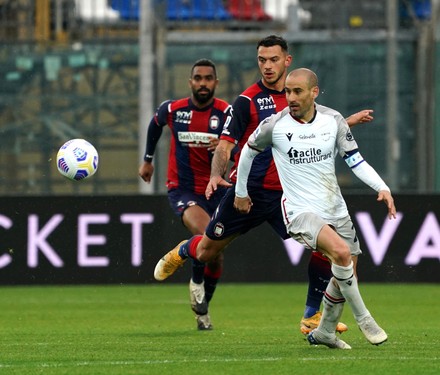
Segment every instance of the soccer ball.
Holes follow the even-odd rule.
[[[60,148],[57,154],[57,160],[56,160],[58,171],[64,176],[72,180],[78,181],[92,176],[98,168],[99,158],[97,151],[93,145],[84,139],[72,139],[63,144]]]

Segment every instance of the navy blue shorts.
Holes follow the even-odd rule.
[[[275,231],[282,239],[286,239],[290,238],[286,230],[282,215],[281,204],[282,191],[278,191],[261,189],[249,189],[248,193],[252,200],[253,204],[249,214],[242,214],[237,212],[233,205],[235,197],[235,186],[228,189],[220,203],[219,208],[213,216],[206,230],[206,235],[213,240],[220,240],[238,234],[243,234],[265,222],[269,223]]]
[[[181,217],[185,209],[191,206],[197,205],[204,209],[210,217],[213,214],[226,191],[226,188],[220,187],[218,189],[208,201],[204,195],[195,194],[194,192],[177,188],[168,191],[168,199],[171,207],[176,215]]]

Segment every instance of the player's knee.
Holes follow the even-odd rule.
[[[333,249],[332,254],[333,262],[336,264],[343,266],[347,266],[352,263],[351,262],[352,260],[350,250],[348,246],[344,243],[341,244]]]

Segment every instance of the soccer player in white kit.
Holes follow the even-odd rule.
[[[282,206],[284,220],[288,233],[296,240],[312,250],[318,250],[331,260],[333,276],[325,292],[323,317],[318,327],[306,336],[309,342],[315,345],[322,344],[331,348],[352,349],[349,345],[337,337],[335,329],[343,310],[344,302],[348,302],[359,327],[369,342],[375,345],[379,345],[387,340],[387,334],[375,321],[366,307],[360,294],[356,276],[357,255],[361,253],[359,242],[344,199],[342,196],[335,172],[335,159],[338,152],[358,178],[378,192],[378,201],[384,201],[388,208],[389,219],[396,217],[396,208],[389,188],[372,167],[362,158],[357,145],[343,116],[338,111],[316,104],[315,100],[319,93],[318,79],[315,73],[306,68],[294,69],[287,77],[285,87],[288,108],[262,121],[249,139],[240,156],[234,205],[239,212],[248,213],[253,205],[247,191],[247,181],[254,157],[270,145],[283,189]]]

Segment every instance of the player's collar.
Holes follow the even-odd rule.
[[[191,97],[189,97],[188,100],[188,107],[191,109],[201,112],[208,110],[213,107],[215,100],[215,98],[213,98],[213,101],[209,104],[203,107],[199,107],[195,105]]]
[[[257,84],[262,90],[263,91],[272,94],[285,94],[285,92],[284,88],[280,91],[279,91],[266,87],[263,83],[261,78],[257,83]]]
[[[302,124],[306,124],[308,123],[308,124],[312,123],[315,119],[317,114],[316,106],[315,105],[314,113],[313,117],[309,120],[311,121],[306,122],[303,120],[297,117],[293,116],[291,117],[294,119],[298,122]]]

